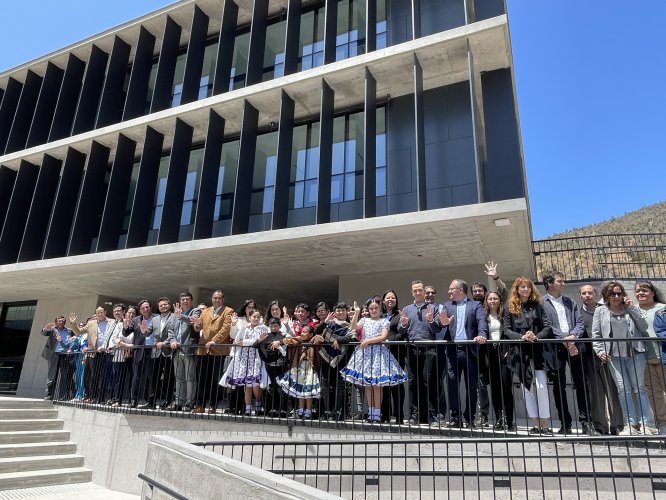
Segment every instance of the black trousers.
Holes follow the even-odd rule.
[[[323,412],[335,413],[341,416],[345,405],[345,394],[346,396],[345,384],[338,371],[343,367],[332,367],[322,359],[320,373],[321,395],[321,403],[323,407],[320,410],[320,414]]]
[[[576,393],[576,398],[578,409],[578,418],[581,423],[589,423],[589,410],[590,406],[588,396],[588,389],[586,383],[587,378],[582,355],[569,356],[568,351],[562,346],[557,345],[557,356],[560,364],[560,368],[549,372],[549,377],[553,385],[554,398],[559,420],[562,426],[572,427],[572,418],[569,408],[566,390],[566,365],[569,364],[574,388]]]
[[[224,389],[218,384],[223,374],[222,370],[226,356],[215,356],[207,354],[205,355],[197,356],[198,376],[198,383],[196,401],[196,405],[204,406],[208,401],[211,408],[217,408],[219,401],[222,397]]]
[[[381,421],[388,422],[391,416],[395,417],[398,424],[402,423],[405,417],[404,412],[405,394],[406,396],[405,384],[400,384],[382,388]],[[392,354],[398,362],[403,370],[407,367],[406,359],[407,359],[407,345],[395,345],[390,348]]]
[[[422,423],[429,423],[431,417],[436,416],[437,412],[438,391],[436,363],[436,350],[432,348],[428,348],[413,346],[409,346],[408,353],[408,361],[411,377],[409,385],[410,389],[411,403],[411,417]]]
[[[277,380],[283,376],[288,367],[288,363],[286,361],[283,365],[273,366],[266,364],[266,368],[270,381],[270,385],[264,392],[264,407],[267,412],[272,410],[282,412],[287,411],[288,407],[287,395],[277,383]]]
[[[488,387],[490,384],[490,374],[489,359],[490,351],[495,347],[486,345],[478,345],[478,407],[480,414],[487,418],[489,413],[490,405],[490,401]]]
[[[491,390],[491,398],[496,421],[503,417],[507,426],[512,426],[514,422],[513,376],[512,369],[507,365],[507,360],[504,356],[504,351],[499,344],[489,345],[487,350],[488,356],[488,380]]]
[[[84,384],[87,398],[94,402],[103,402],[107,392],[110,392],[110,384],[112,376],[111,369],[111,355],[106,353],[98,352],[91,356],[89,353],[87,356],[87,365],[84,374]]]

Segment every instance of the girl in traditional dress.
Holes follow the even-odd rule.
[[[368,422],[379,422],[381,417],[381,391],[383,386],[390,386],[404,383],[409,379],[386,345],[380,345],[388,338],[389,326],[389,321],[382,317],[381,299],[370,299],[366,304],[368,311],[369,317],[358,320],[360,312],[358,305],[354,302],[354,313],[350,328],[354,330],[359,327],[363,327],[363,340],[356,348],[347,366],[340,371],[341,376],[348,382],[356,385],[365,387],[365,393],[369,408],[368,415]]]
[[[318,374],[319,370],[319,357],[312,346],[300,346],[301,343],[309,343],[313,336],[313,327],[306,324],[301,327],[299,336],[286,338],[281,341],[284,345],[288,345],[290,351],[291,369],[277,382],[289,396],[298,398],[298,408],[296,414],[299,418],[312,419],[312,403],[314,398],[319,398],[321,391]]]
[[[261,404],[261,390],[269,385],[269,380],[264,363],[259,354],[258,345],[268,336],[268,326],[261,324],[261,315],[257,310],[250,315],[249,325],[242,327],[234,339],[234,343],[237,347],[237,351],[220,381],[220,385],[228,387],[245,386],[245,416],[252,415],[252,395],[255,399],[255,415],[263,415],[263,408]]]

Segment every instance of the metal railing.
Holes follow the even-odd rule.
[[[593,339],[580,339],[577,344],[580,353],[572,355],[558,339],[541,339],[534,343],[505,340],[489,341],[483,346],[470,341],[389,342],[375,356],[395,356],[396,363],[393,369],[405,375],[398,384],[375,391],[349,382],[350,358],[363,349],[356,344],[350,344],[351,355],[332,368],[318,354],[328,346],[306,344],[288,349],[282,364],[276,367],[266,366],[253,347],[237,347],[235,356],[190,355],[189,373],[178,373],[171,358],[160,355],[149,346],[137,346],[126,350],[130,357],[118,357],[116,351],[60,354],[53,398],[56,403],[123,413],[138,413],[278,425],[338,428],[435,435],[484,435],[490,437],[512,435],[550,435],[559,428],[563,434],[619,434],[629,421],[640,433],[666,431],[662,388],[666,386],[663,371],[655,371],[636,355],[623,367],[639,385],[619,387],[613,372],[614,363],[603,363],[593,352]],[[235,387],[223,387],[218,383],[236,362],[257,356],[257,375],[268,369],[263,383],[268,387],[247,391],[240,380]],[[316,387],[311,395],[296,394],[294,387],[310,383]],[[605,343],[620,346],[637,340],[605,339]],[[643,343],[661,346],[662,338],[640,338]],[[311,351],[305,368],[300,361],[307,350]],[[366,364],[371,367],[375,361],[371,350]],[[237,371],[242,377],[255,369],[246,363],[247,373]]]
[[[649,234],[623,234],[588,236],[533,241],[533,251],[537,276],[539,277],[549,270],[557,270],[564,273],[568,281],[573,282],[613,279],[639,279],[666,280],[666,233],[653,233]]]
[[[164,493],[177,500],[189,500],[188,497],[182,495],[176,492],[170,488],[155,480],[150,478],[142,473],[138,473],[138,478],[143,481],[148,485],[151,492],[156,488]]]
[[[319,489],[350,499],[385,498],[396,499],[461,498],[562,498],[569,493],[586,498],[657,498],[666,487],[666,453],[650,447],[639,437],[605,437],[542,437],[537,440],[519,437],[423,439],[398,439],[316,440],[300,443],[279,441],[249,442],[212,441],[193,443],[206,449]]]

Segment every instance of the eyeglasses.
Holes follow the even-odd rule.
[[[432,291],[428,291],[424,293],[426,294],[424,295],[434,295],[437,293]]]
[[[448,291],[449,293],[454,291],[458,289],[461,289],[461,287],[457,287],[453,288],[449,288]]]
[[[624,294],[624,292],[612,292],[611,291],[610,296],[615,297],[622,297]]]

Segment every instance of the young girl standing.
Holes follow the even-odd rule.
[[[356,348],[347,366],[340,371],[341,376],[347,381],[353,384],[365,387],[365,394],[369,407],[368,422],[379,422],[381,410],[381,387],[405,383],[408,378],[386,345],[380,345],[388,338],[389,324],[388,320],[382,317],[381,300],[371,299],[366,304],[369,316],[358,321],[360,310],[358,305],[354,302],[354,313],[350,328],[355,331],[358,327],[363,327],[363,340]]]
[[[261,314],[257,311],[253,311],[249,320],[249,324],[240,329],[234,340],[238,350],[220,381],[220,385],[228,387],[244,386],[245,413],[246,417],[252,414],[252,395],[255,399],[255,415],[263,414],[261,403],[261,390],[269,385],[269,378],[257,347],[268,336],[268,326],[261,324]]]
[[[286,338],[281,341],[284,345],[290,346],[290,357],[292,361],[291,368],[278,382],[284,392],[293,397],[298,398],[298,407],[296,415],[301,418],[310,419],[312,415],[312,406],[313,398],[319,398],[321,391],[318,374],[319,368],[319,357],[312,346],[301,346],[300,343],[309,343],[313,336],[313,327],[305,323],[301,328],[299,336]]]

